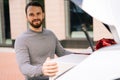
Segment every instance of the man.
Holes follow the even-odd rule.
[[[53,76],[55,76],[58,71],[58,67],[56,62],[51,62],[50,59],[53,58],[54,58],[55,53],[58,57],[60,56],[62,56],[73,53],[65,50],[64,49],[61,45],[56,37],[53,32],[42,27],[42,24],[44,20],[44,16],[45,16],[43,7],[37,2],[31,2],[29,3],[28,3],[25,9],[27,21],[28,21],[30,25],[28,30],[22,34],[16,39],[15,44],[16,57],[19,65],[20,70],[24,75],[26,79],[27,80],[48,80],[48,77]]]

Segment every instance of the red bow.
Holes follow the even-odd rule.
[[[101,48],[106,46],[110,46],[114,44],[116,44],[116,42],[112,39],[106,39],[104,38],[102,39],[98,41],[97,41],[95,49],[97,50]]]

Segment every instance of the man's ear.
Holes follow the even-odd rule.
[[[43,18],[45,18],[45,13],[43,13]]]
[[[25,16],[27,21],[28,21],[27,13]]]

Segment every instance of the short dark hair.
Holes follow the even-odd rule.
[[[25,12],[27,15],[27,10],[29,6],[34,6],[41,7],[42,11],[43,12],[44,12],[44,8],[43,7],[40,3],[36,1],[31,1],[33,2],[29,2],[26,6],[25,8]]]

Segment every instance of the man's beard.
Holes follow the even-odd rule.
[[[43,22],[43,20],[37,19],[33,20],[31,23],[29,20],[30,25],[34,28],[40,28]],[[41,21],[39,23],[35,25],[34,23],[33,25],[34,21]]]

